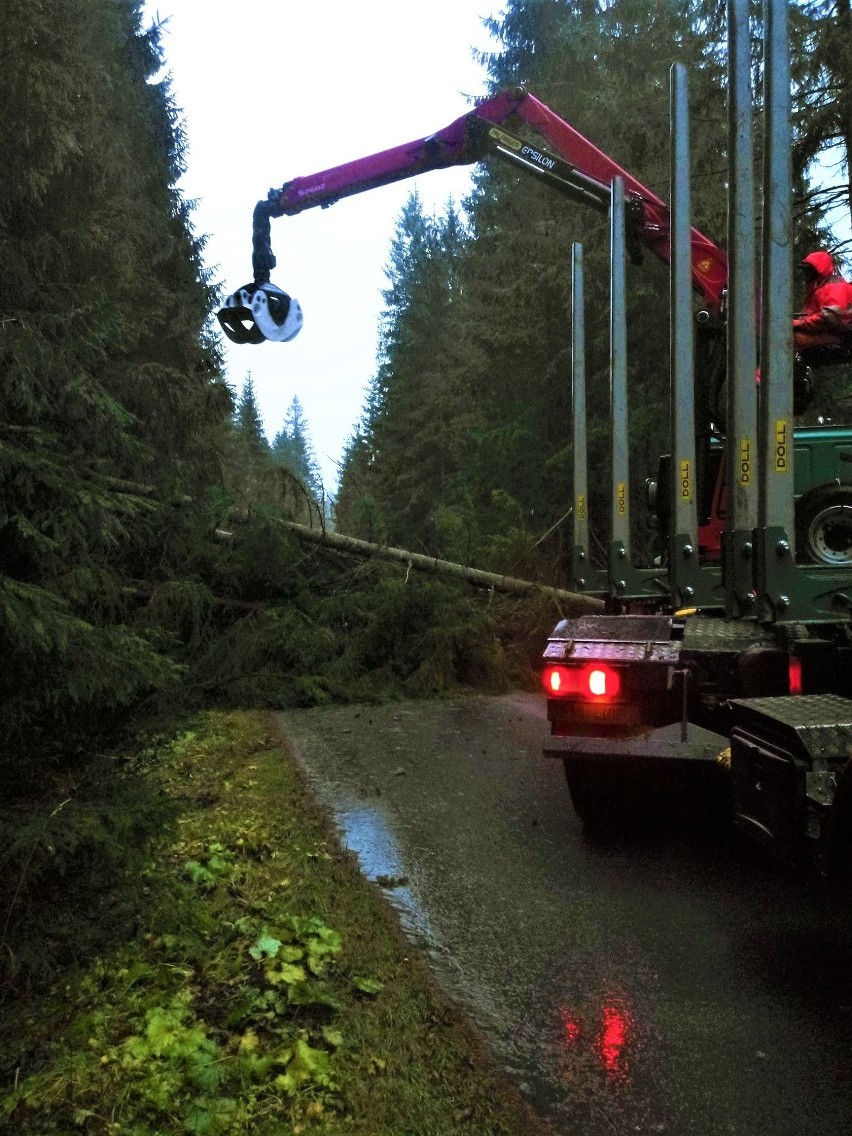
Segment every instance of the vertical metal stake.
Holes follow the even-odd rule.
[[[754,568],[754,533],[758,523],[758,485],[761,472],[758,457],[757,390],[755,380],[757,348],[757,305],[752,110],[750,75],[749,0],[728,0],[728,121],[730,156],[728,184],[728,224],[729,280],[727,304],[727,431],[726,449],[728,500],[727,528],[723,541],[723,567],[726,584],[726,613],[730,616],[755,615]]]
[[[785,0],[764,0],[765,43],[765,138],[761,345],[760,434],[762,476],[760,481],[759,524],[762,530],[758,564],[758,599],[760,619],[768,621],[786,617],[791,597],[785,594],[783,582],[794,565],[793,458],[792,276],[791,221],[792,169],[790,143],[790,70],[788,28],[788,6]]]
[[[670,290],[671,322],[670,351],[671,379],[670,383],[672,446],[669,559],[672,596],[675,605],[694,602],[698,572],[698,542],[695,426],[694,349],[692,302],[690,158],[689,153],[688,93],[686,69],[683,64],[673,64],[670,77],[672,143],[671,150],[672,223]]]
[[[609,563],[609,587],[611,596],[617,598],[626,592],[631,561],[630,536],[628,416],[626,351],[627,341],[626,312],[626,254],[623,180],[617,176],[612,182],[611,225],[610,365],[610,419],[612,463],[611,470],[611,537]]]
[[[583,245],[575,242],[572,247],[572,408],[573,430],[573,492],[574,496],[572,570],[572,585],[576,591],[583,591],[589,580],[589,546],[586,391],[583,252]]]

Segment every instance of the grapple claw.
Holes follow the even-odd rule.
[[[240,344],[258,344],[267,340],[275,342],[285,342],[294,338],[301,329],[304,320],[299,302],[271,283],[255,283],[244,286],[228,296],[224,304],[217,313],[220,326],[231,341]]]

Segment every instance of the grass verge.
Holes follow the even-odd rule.
[[[176,1133],[221,1134],[343,1133],[370,1136],[439,1136],[468,1133],[478,1136],[543,1136],[548,1130],[485,1055],[477,1035],[434,988],[424,964],[412,954],[379,891],[362,878],[351,855],[340,850],[331,821],[318,807],[276,731],[271,715],[251,712],[209,712],[141,755],[132,774],[167,805],[168,827],[148,844],[142,867],[115,874],[104,890],[95,879],[72,889],[76,906],[87,893],[91,916],[85,957],[61,967],[50,990],[6,991],[0,1060],[4,1083],[0,1122],[22,1136],[56,1136],[75,1133],[145,1136]],[[134,908],[130,935],[114,936],[108,913]]]

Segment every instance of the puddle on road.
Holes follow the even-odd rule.
[[[376,806],[354,801],[335,799],[332,804],[344,846],[357,855],[362,872],[373,882],[383,879],[406,879],[408,874],[399,847],[386,818]],[[384,894],[395,909],[407,936],[428,949],[436,949],[435,935],[428,916],[407,884],[400,884],[391,888],[383,888]]]
[[[525,1071],[520,1069],[516,1054],[507,1051],[506,1030],[487,987],[463,971],[451,949],[444,944],[417,891],[416,865],[406,861],[390,821],[380,803],[349,795],[339,783],[324,782],[312,776],[311,780],[318,795],[334,816],[343,846],[357,856],[362,873],[374,883],[385,877],[407,881],[395,887],[382,887],[382,893],[397,915],[404,935],[424,957],[446,994],[470,1016],[500,1054],[506,1069],[516,1075]]]
[[[630,1018],[619,1005],[611,1001],[602,1006],[599,1028],[595,1030],[594,1053],[583,1053],[588,1046],[587,1038],[581,1035],[580,1017],[560,1006],[557,1025],[553,1020],[533,1026],[532,1019],[510,1023],[501,1018],[486,987],[465,974],[451,951],[443,945],[415,891],[406,883],[393,888],[383,887],[383,894],[396,912],[407,940],[424,955],[439,984],[455,1003],[466,1010],[488,1041],[504,1069],[545,1113],[557,1116],[564,1111],[566,1085],[576,1100],[585,1092],[590,1081],[599,1085],[602,1071],[610,1082],[628,1081],[624,1052],[628,1041]],[[348,798],[326,786],[323,790],[327,806],[333,810],[344,847],[356,854],[362,873],[373,882],[409,877],[411,865],[406,863],[388,817],[379,804]],[[602,1121],[609,1132],[613,1121],[601,1110]],[[597,1133],[601,1129],[590,1121],[586,1131]],[[521,1036],[526,1029],[533,1028],[532,1036]],[[583,1020],[582,1034],[589,1032]]]
[[[431,965],[444,972],[454,970],[454,960],[442,943],[420,899],[408,882],[412,874],[412,866],[404,861],[402,852],[389,820],[380,804],[349,795],[339,783],[326,783],[309,773],[314,788],[323,803],[333,814],[343,846],[356,855],[362,872],[371,882],[379,882],[383,879],[404,881],[392,887],[382,887],[382,893],[397,915],[403,933],[413,946],[425,954]]]

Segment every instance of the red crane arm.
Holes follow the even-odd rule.
[[[259,343],[267,339],[286,341],[297,334],[302,322],[299,304],[269,281],[276,262],[271,245],[270,219],[318,206],[327,207],[342,198],[415,176],[422,172],[472,163],[494,156],[544,180],[566,196],[603,211],[609,211],[613,178],[620,177],[625,188],[628,248],[633,252],[642,245],[668,264],[671,258],[670,210],[666,204],[542,102],[523,90],[504,91],[477,104],[471,111],[430,136],[314,174],[293,179],[256,204],[253,219],[253,282],[232,294],[217,315],[224,332],[236,343]],[[721,317],[727,278],[727,259],[724,251],[693,227],[691,264],[692,280],[711,317]],[[547,146],[537,146],[510,132],[504,124],[515,117],[545,140]]]
[[[671,258],[669,206],[546,105],[525,90],[504,91],[475,105],[474,109],[432,135],[318,173],[294,179],[270,194],[268,209],[272,216],[291,215],[316,206],[327,207],[340,199],[432,170],[473,163],[492,155],[514,161],[516,165],[541,175],[571,197],[600,208],[607,208],[613,178],[622,178],[626,195],[643,206],[634,231],[640,243],[668,264]],[[727,279],[727,255],[714,242],[692,228],[692,275],[695,288],[702,294],[712,315],[719,315]],[[525,154],[505,143],[510,139],[516,143],[523,141],[488,130],[489,125],[500,126],[515,116],[543,138],[562,160],[555,171],[546,169],[547,155],[524,143]]]

